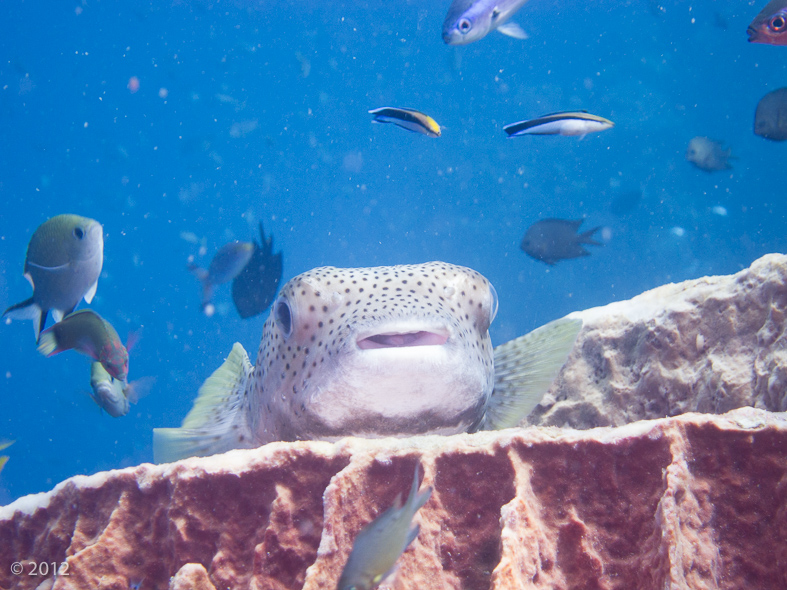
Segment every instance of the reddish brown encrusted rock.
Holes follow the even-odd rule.
[[[572,353],[554,385],[530,417],[529,424],[581,428],[621,425],[639,420],[678,415],[687,412],[723,413],[735,408],[749,406],[780,412],[787,409],[787,255],[771,254],[758,259],[748,268],[734,275],[708,277],[659,287],[628,300],[571,314],[583,319],[584,324]]]
[[[787,416],[745,407],[722,416],[693,414],[594,430],[522,429],[448,437],[370,440],[348,439],[335,445],[321,442],[285,443],[160,466],[148,465],[68,480],[49,493],[24,498],[0,511],[0,588],[35,589],[43,579],[11,574],[12,562],[67,562],[69,575],[58,578],[53,589],[127,589],[138,582],[140,590],[192,587],[200,589],[333,589],[358,531],[409,489],[416,460],[424,466],[424,485],[434,486],[434,494],[416,517],[421,533],[399,562],[398,575],[387,584],[394,589],[639,589],[785,589],[787,576]]]

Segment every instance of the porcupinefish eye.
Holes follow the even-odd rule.
[[[75,238],[81,241],[84,237],[85,233],[83,229],[78,226],[73,229],[72,233]]]
[[[769,24],[769,28],[774,32],[778,32],[784,29],[787,22],[782,15],[776,14],[771,20]]]
[[[285,338],[287,338],[291,335],[293,330],[292,315],[290,307],[286,299],[281,297],[276,303],[274,309],[274,319]]]
[[[472,23],[467,19],[461,19],[458,24],[458,29],[459,27],[460,32],[465,33],[469,32],[472,27]]]
[[[491,323],[495,319],[498,308],[498,296],[494,287],[490,282],[489,287],[492,299],[490,317],[489,322]]]

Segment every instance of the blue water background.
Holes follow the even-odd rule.
[[[93,307],[125,335],[138,331],[142,338],[132,351],[130,379],[155,375],[155,388],[125,418],[111,419],[88,398],[89,360],[73,352],[46,359],[36,352],[30,321],[0,325],[0,437],[15,440],[0,479],[0,504],[50,488],[67,477],[152,461],[151,428],[180,425],[202,381],[220,364],[236,340],[255,353],[265,315],[242,322],[232,306],[228,284],[216,290],[217,314],[209,319],[200,312],[198,283],[185,267],[190,254],[203,264],[228,239],[254,239],[261,220],[284,254],[284,280],[315,266],[370,266],[442,260],[476,268],[494,283],[501,302],[491,335],[496,345],[572,311],[624,299],[667,282],[736,272],[764,253],[786,251],[783,165],[787,147],[752,135],[754,109],[761,95],[787,84],[787,48],[747,44],[746,26],[766,2],[648,2],[531,0],[515,17],[531,38],[521,42],[496,33],[468,47],[446,47],[439,36],[449,1],[333,2],[91,2],[6,2],[0,54],[0,309],[31,295],[21,271],[30,234],[48,217],[67,212],[93,217],[105,226],[105,263]],[[604,226],[606,242],[589,256],[548,267],[518,250],[525,228],[542,217],[586,218],[585,227]],[[554,111],[581,108],[616,121],[615,129],[584,138],[504,137],[502,125]],[[443,137],[434,140],[387,125],[372,125],[366,110],[387,105],[417,107],[444,125]],[[708,174],[689,165],[683,154],[695,134],[726,141],[737,157],[732,171]],[[644,197],[635,210],[619,217],[608,206],[617,193],[641,189]],[[184,231],[205,239],[207,255],[181,236]],[[126,86],[133,75],[141,82],[136,94]]]

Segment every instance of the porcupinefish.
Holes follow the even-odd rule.
[[[283,286],[266,322],[254,367],[242,346],[237,342],[225,362],[203,383],[193,407],[179,428],[154,428],[154,459],[161,463],[191,456],[203,456],[238,448],[254,448],[270,442],[311,439],[332,440],[347,436],[376,437],[458,433],[514,427],[536,406],[564,363],[581,327],[581,320],[562,318],[493,349],[488,330],[499,305],[492,283],[472,269],[438,261],[422,264],[350,269],[321,267],[296,276]]]

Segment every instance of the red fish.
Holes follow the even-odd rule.
[[[776,45],[787,45],[787,0],[771,0],[755,18],[748,27],[747,32],[749,36],[749,42]]]
[[[38,349],[41,353],[48,357],[70,349],[74,349],[100,362],[111,376],[124,382],[128,375],[128,353],[116,331],[111,324],[91,310],[80,310],[70,314],[50,328],[41,333]]]

